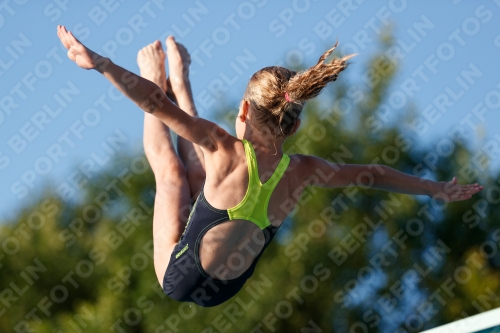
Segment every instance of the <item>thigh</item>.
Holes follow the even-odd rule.
[[[157,180],[157,188],[154,207],[153,224],[154,260],[155,271],[159,282],[162,284],[164,275],[169,263],[170,257],[174,247],[179,240],[185,227],[189,215],[190,207],[190,192],[186,177],[173,180]]]

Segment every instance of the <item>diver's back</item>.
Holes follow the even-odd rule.
[[[241,141],[235,145],[235,150],[231,155],[230,162],[226,166],[211,168],[207,165],[207,177],[203,192],[203,199],[210,209],[217,210],[228,210],[230,215],[228,220],[217,223],[206,230],[200,240],[199,252],[200,264],[207,275],[217,279],[228,280],[237,278],[247,270],[268,243],[274,234],[298,201],[302,191],[300,179],[296,174],[297,170],[297,161],[286,156],[263,154],[256,151],[253,156],[254,163],[248,151],[254,151],[251,144],[246,149]],[[261,200],[249,210],[254,210],[253,214],[231,213],[233,207],[241,205],[244,200],[246,205],[255,200]],[[259,199],[259,193],[268,190],[267,194],[261,194]],[[267,205],[267,217],[265,211]]]
[[[257,162],[251,143],[237,140],[234,148],[219,152],[219,160],[205,160],[207,171],[206,182],[193,208],[184,233],[172,252],[169,265],[165,274],[163,286],[165,293],[178,301],[191,301],[202,306],[215,306],[224,302],[236,295],[253,273],[260,257],[273,238],[281,224],[300,198],[302,190],[299,162],[302,158],[296,154],[294,159],[287,156],[267,155],[261,154]]]

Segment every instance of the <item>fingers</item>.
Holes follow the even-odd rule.
[[[61,26],[61,34],[63,38],[63,43],[68,49],[71,45],[71,44],[68,38],[68,32],[64,26]]]
[[[63,26],[58,26],[58,35],[62,43],[66,49],[68,49],[70,48],[72,44],[70,39],[69,38],[69,34],[65,27]]]
[[[484,189],[485,188],[477,183],[473,184],[467,184],[461,185],[457,184],[457,177],[453,177],[450,181],[443,184],[442,192],[438,195],[439,199],[448,202],[466,200],[471,198],[475,194]]]
[[[449,194],[448,192],[449,200],[452,201],[458,201],[470,199],[473,195],[484,189],[484,187],[476,183],[477,184],[457,185],[453,186],[449,188]]]
[[[457,190],[458,189],[475,190],[479,191],[485,188],[477,183],[473,184],[462,184],[464,185],[457,184],[457,177],[453,177],[453,179],[445,184],[444,188],[445,192],[451,193],[452,192]]]
[[[450,196],[450,201],[461,201],[466,200],[471,198],[471,195],[469,194],[467,195],[454,195]]]
[[[452,193],[450,194],[450,198],[456,200],[463,200],[471,198],[472,196],[473,195],[477,193],[483,189],[482,187],[468,187],[464,186],[464,187],[458,189]]]
[[[473,194],[477,193],[483,189],[482,187],[470,186],[459,186],[451,192],[452,194],[456,193],[461,194]]]
[[[69,31],[68,34],[68,38],[71,43],[71,44],[75,45],[73,44],[81,44],[81,42],[75,37],[73,35],[71,31]]]
[[[478,184],[471,184],[469,185],[462,185],[460,186],[462,189],[471,193],[476,193],[484,189],[484,187]]]
[[[57,37],[59,37],[59,40],[60,38],[62,44],[63,44],[65,48],[68,48],[68,46],[67,46],[62,33],[62,28],[59,24],[57,27]]]
[[[65,48],[69,49],[73,46],[81,45],[81,42],[73,36],[74,35],[63,26],[58,25],[57,30],[57,34],[61,41],[65,47]]]

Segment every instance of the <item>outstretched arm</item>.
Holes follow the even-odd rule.
[[[483,186],[476,184],[459,185],[455,176],[450,182],[436,182],[420,178],[403,173],[389,167],[375,164],[369,165],[337,164],[328,162],[320,158],[309,156],[303,156],[304,174],[306,175],[305,184],[332,188],[337,187],[358,186],[374,188],[397,193],[416,195],[426,195],[447,202],[464,200],[468,199],[474,194],[482,190]]]
[[[229,135],[221,128],[215,124],[207,120],[200,118],[191,116],[180,109],[170,101],[161,88],[154,83],[126,70],[115,64],[108,58],[103,57],[89,49],[79,41],[69,32],[62,26],[58,26],[57,31],[58,36],[63,44],[68,50],[68,56],[71,60],[75,61],[78,66],[85,69],[95,69],[103,75],[126,96],[139,106],[145,112],[153,114],[179,135],[209,151],[216,151],[219,138],[223,138]]]

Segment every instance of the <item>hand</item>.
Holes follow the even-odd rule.
[[[478,184],[471,184],[461,185],[457,184],[457,178],[453,177],[452,181],[446,182],[441,182],[437,183],[436,191],[430,196],[440,201],[449,202],[466,200],[472,197],[473,194],[475,194],[484,189],[484,187]]]
[[[78,66],[84,69],[95,69],[98,65],[102,64],[105,59],[98,54],[94,52],[86,47],[78,40],[73,36],[71,32],[67,31],[65,27],[58,25],[57,28],[57,34],[65,48],[68,49],[67,56],[73,61],[75,61]]]

